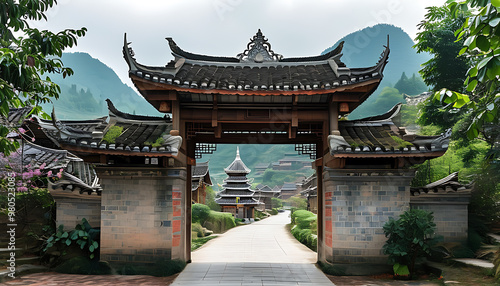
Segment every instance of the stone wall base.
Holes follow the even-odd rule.
[[[171,169],[159,168],[115,167],[97,168],[103,189],[102,195],[101,218],[101,260],[107,261],[112,265],[121,265],[125,263],[154,263],[160,260],[166,260],[177,259],[185,261],[185,229],[186,225],[184,205],[186,185],[186,172],[184,168]]]
[[[391,218],[397,218],[403,212],[409,209],[410,195],[410,182],[415,172],[406,170],[381,170],[377,169],[363,170],[335,169],[325,168],[323,175],[323,231],[324,235],[322,248],[323,254],[319,257],[324,257],[329,262],[335,264],[351,263],[356,264],[387,264],[387,257],[383,253],[382,248],[386,240],[382,227]]]

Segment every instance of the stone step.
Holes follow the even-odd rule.
[[[487,235],[494,239],[496,242],[500,242],[500,235],[492,233],[488,233]]]
[[[458,258],[452,260],[454,261],[468,265],[474,266],[487,269],[492,269],[494,268],[494,264],[488,261],[479,259],[465,258]]]
[[[46,271],[49,269],[47,267],[39,265],[27,264],[22,265],[16,266],[15,273],[15,277],[19,277],[23,274],[41,272]],[[11,273],[9,269],[5,267],[1,267],[3,268],[0,268],[0,282],[10,281],[12,279],[7,274]]]

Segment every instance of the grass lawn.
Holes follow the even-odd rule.
[[[216,238],[218,236],[214,235],[209,236],[200,238],[192,238],[191,249],[191,251],[193,251],[199,248],[207,242],[212,239]]]

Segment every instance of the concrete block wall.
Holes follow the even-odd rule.
[[[396,218],[403,212],[409,209],[410,197],[410,182],[414,175],[414,171],[388,170],[349,170],[345,169],[337,170],[325,168],[323,175],[323,200],[324,207],[323,214],[324,218],[323,225],[324,233],[323,246],[324,256],[329,263],[387,263],[387,258],[383,253],[382,248],[386,240],[382,227],[391,217]]]
[[[101,212],[101,260],[107,261],[112,264],[135,263],[153,263],[160,259],[175,259],[186,260],[184,251],[185,215],[183,208],[185,199],[183,194],[186,187],[186,169],[146,168],[102,168],[97,168],[103,186]]]
[[[412,208],[421,209],[432,212],[434,216],[434,221],[436,224],[436,234],[442,236],[445,242],[464,242],[467,240],[468,232],[468,206],[470,198],[470,192],[462,193],[453,192],[453,193],[432,194],[417,196],[419,197],[411,197],[410,203]]]
[[[64,231],[70,231],[74,229],[77,224],[81,223],[83,217],[86,219],[92,227],[100,227],[101,221],[101,198],[95,194],[91,196],[86,193],[78,196],[70,197],[53,196],[56,203],[56,226],[64,225]]]

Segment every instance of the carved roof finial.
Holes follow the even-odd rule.
[[[262,33],[260,28],[257,33],[252,37],[247,45],[247,49],[242,53],[238,54],[237,56],[241,62],[255,62],[259,63],[267,61],[278,61],[282,59],[282,55],[274,53],[275,52],[271,49],[271,45]]]

